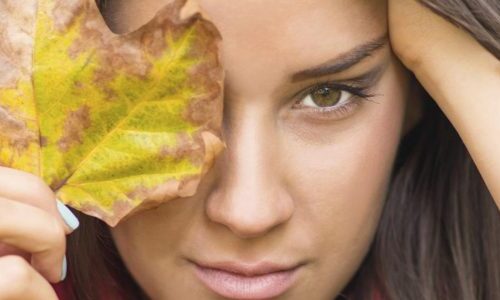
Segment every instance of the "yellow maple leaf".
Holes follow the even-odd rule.
[[[155,18],[136,31],[122,35],[114,34],[106,25],[94,0],[1,0],[0,6],[0,164],[33,173],[43,178],[63,202],[83,212],[101,219],[113,226],[130,213],[153,207],[169,199],[194,195],[200,180],[224,145],[220,137],[222,117],[223,72],[219,59],[220,36],[214,25],[195,12],[183,17],[183,9],[190,3],[186,0],[174,0],[157,14]]]

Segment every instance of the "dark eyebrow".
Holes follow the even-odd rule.
[[[295,73],[291,77],[291,82],[294,82],[316,77],[324,76],[325,75],[339,73],[346,70],[355,65],[381,48],[388,43],[388,39],[387,34],[383,35],[383,36],[354,48],[349,51],[342,54],[337,57],[326,62],[318,66]]]

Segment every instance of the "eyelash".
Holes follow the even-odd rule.
[[[341,84],[334,82],[322,82],[306,89],[299,93],[300,100],[295,103],[294,108],[311,110],[313,114],[319,114],[329,118],[333,115],[338,118],[342,117],[348,114],[359,105],[361,100],[371,101],[368,99],[375,95],[369,93],[370,87],[362,87],[345,84]],[[306,106],[299,104],[302,102],[316,90],[322,89],[320,88],[328,88],[341,91],[342,93],[346,92],[350,94],[348,99],[344,101],[346,103],[339,105],[337,104],[330,107],[314,107]]]

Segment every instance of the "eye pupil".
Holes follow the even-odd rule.
[[[339,90],[334,90],[327,87],[323,87],[314,91],[311,95],[314,102],[314,103],[320,107],[325,107],[334,106],[340,99],[341,95],[341,91]]]

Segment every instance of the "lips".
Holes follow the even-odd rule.
[[[291,288],[296,279],[297,270],[301,267],[301,264],[289,265],[278,264],[267,262],[263,262],[255,264],[250,264],[234,262],[200,263],[191,261],[194,266],[194,271],[199,280],[212,291],[221,296],[232,299],[238,299],[255,300],[266,299],[278,296],[282,294]]]
[[[222,262],[206,264],[204,263],[194,262],[201,267],[209,269],[216,269],[244,276],[254,276],[283,271],[289,270],[294,268],[298,266],[297,264],[289,266],[282,264],[283,265],[266,262],[263,262],[255,264],[248,264],[233,262]]]

